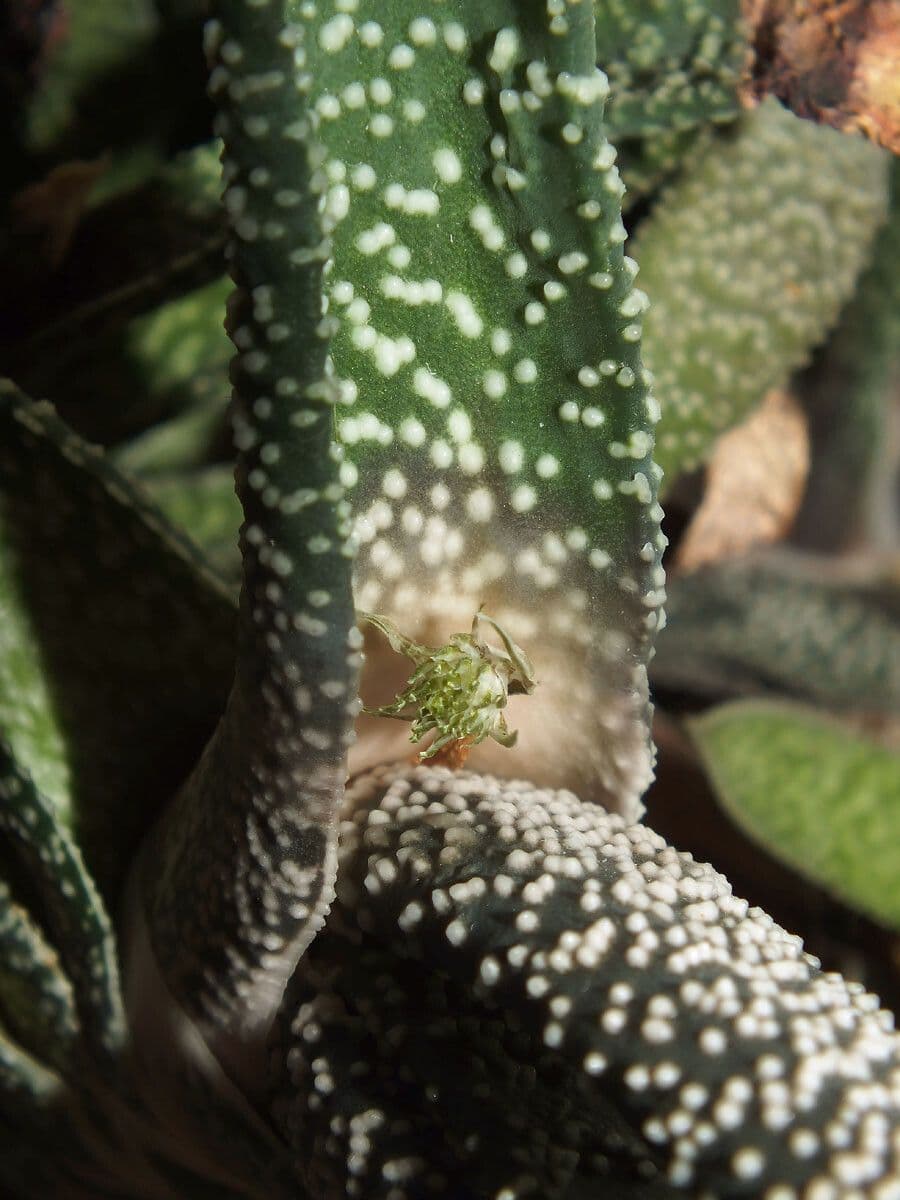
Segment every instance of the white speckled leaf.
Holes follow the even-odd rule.
[[[887,927],[900,928],[900,759],[896,752],[857,734],[810,709],[748,700],[719,707],[689,724],[722,804],[739,825],[776,856]]]
[[[888,156],[871,144],[804,121],[769,100],[690,160],[683,175],[664,193],[636,236],[634,250],[651,303],[645,323],[643,350],[662,411],[657,438],[657,456],[669,482],[704,459],[716,435],[740,421],[771,387],[780,386],[825,336],[852,291],[886,211]]]
[[[740,18],[741,0],[678,0],[661,5],[658,0],[594,0],[598,62],[609,76],[611,92],[606,119],[613,141],[679,130],[683,131],[735,116],[739,110],[737,91],[747,49]]]
[[[386,614],[409,636],[435,643],[467,627],[481,603],[536,661],[539,690],[510,713],[521,747],[503,754],[503,772],[525,769],[632,807],[649,777],[643,668],[662,580],[652,447],[653,401],[647,397],[638,352],[644,296],[632,287],[633,266],[622,254],[621,186],[601,130],[605,78],[597,71],[589,6],[498,3],[452,6],[366,3],[348,15],[340,5],[297,6],[323,154],[323,223],[333,240],[333,262],[327,278],[338,435],[347,453],[342,478],[352,490],[360,546],[356,597],[361,608]]]
[[[79,1027],[83,1027],[86,1044],[95,1058],[108,1060],[120,1052],[125,1034],[116,950],[109,916],[74,842],[55,814],[52,804],[38,791],[29,775],[16,763],[5,743],[0,739],[0,836],[5,850],[11,850],[26,876],[46,922],[45,932],[72,987]]]

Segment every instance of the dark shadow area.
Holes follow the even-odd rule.
[[[78,463],[80,445],[55,418],[40,409],[43,431],[31,432],[13,416],[14,408],[5,396],[0,404],[0,513],[18,567],[17,584],[30,618],[71,760],[77,833],[89,866],[107,897],[115,894],[138,839],[195,762],[224,705],[231,678],[236,610],[225,590],[199,576],[189,546],[174,550],[130,504],[143,499],[97,458],[86,469]]]

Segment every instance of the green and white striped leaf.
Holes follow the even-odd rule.
[[[231,677],[235,607],[230,593],[134,487],[59,421],[48,405],[33,404],[8,383],[0,391],[0,516],[3,544],[3,602],[9,612],[0,701],[0,728],[19,762],[45,789],[58,818],[71,826],[91,869],[108,896],[116,890],[136,841],[192,764],[222,709]]]
[[[662,411],[657,437],[657,457],[669,480],[703,461],[717,434],[739,422],[772,387],[782,384],[825,336],[852,291],[886,211],[887,154],[867,143],[809,123],[768,101],[739,121],[734,130],[711,141],[664,193],[638,231],[633,252],[641,267],[641,281],[651,300],[645,323],[643,349]]]
[[[323,148],[319,172],[324,226],[332,239],[332,262],[326,282],[336,426],[345,457],[342,476],[357,514],[357,605],[389,616],[409,636],[437,644],[468,626],[481,603],[535,659],[540,685],[511,720],[522,729],[517,750],[503,753],[504,769],[556,776],[632,810],[649,777],[642,676],[661,582],[659,529],[651,451],[654,404],[647,394],[638,352],[644,296],[633,288],[634,265],[623,255],[619,179],[602,128],[606,78],[597,70],[590,7],[569,3],[552,16],[541,4],[466,4],[424,15],[420,4],[405,1],[388,7],[369,1],[347,14],[339,6],[293,7],[312,87],[313,129]],[[292,197],[280,196],[271,220],[289,226]],[[286,502],[303,503],[302,488]]]
[[[739,825],[776,857],[886,926],[900,930],[900,755],[813,711],[781,704],[748,701],[724,705],[690,722],[691,731],[723,806]]]

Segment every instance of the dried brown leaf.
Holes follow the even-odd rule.
[[[809,467],[809,442],[806,418],[796,400],[788,393],[774,389],[743,423],[719,438],[707,469],[706,493],[680,544],[676,560],[677,568],[687,572],[707,563],[742,554],[753,546],[775,542],[788,532],[801,502]]]
[[[744,0],[744,17],[749,28],[754,55],[742,93],[743,102],[752,105],[771,93],[798,114],[845,131],[857,131],[895,152],[900,152],[900,0]]]

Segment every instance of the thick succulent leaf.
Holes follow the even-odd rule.
[[[900,1100],[895,1083],[899,1040],[891,1016],[858,986],[829,973],[763,911],[734,896],[727,881],[707,865],[675,850],[644,824],[632,825],[568,793],[466,772],[392,763],[354,781],[348,789],[335,908],[290,986],[279,1029],[283,1044],[275,1121],[294,1151],[298,1175],[312,1195],[342,1195],[357,1188],[368,1200],[445,1195],[460,1200],[523,1196],[629,1200],[683,1196],[736,1200],[823,1195],[875,1199],[900,1168]],[[846,1188],[848,1161],[866,1163],[863,1187]]]
[[[391,6],[365,2],[351,14],[296,6],[312,83],[318,137],[322,142],[323,219],[334,244],[327,289],[338,436],[345,449],[344,478],[356,510],[359,544],[357,604],[390,617],[407,636],[436,645],[467,627],[481,603],[534,658],[540,684],[535,697],[511,705],[510,721],[521,730],[516,751],[500,751],[504,770],[557,776],[632,810],[649,775],[643,669],[661,586],[659,518],[651,453],[654,402],[648,397],[638,353],[644,295],[633,288],[633,264],[622,254],[621,187],[601,125],[606,81],[595,67],[590,6],[571,4],[548,16],[543,7],[500,0],[428,16],[411,0]]]
[[[766,849],[849,904],[886,925],[900,930],[900,758],[895,749],[876,744],[812,710],[761,701],[747,701],[723,705],[690,722],[690,729],[723,806],[736,822]]]
[[[118,884],[136,839],[182,779],[222,710],[231,677],[235,612],[232,596],[138,491],[58,420],[48,405],[33,404],[7,383],[0,392],[0,492],[6,575],[4,601],[14,609],[12,668],[5,667],[4,685],[17,689],[2,700],[16,754],[58,805],[59,815],[71,823],[92,870],[107,893]],[[68,778],[72,798],[63,796]]]
[[[606,120],[611,139],[686,129],[732,118],[739,110],[737,92],[747,48],[741,20],[740,0],[680,0],[662,6],[657,0],[594,0],[598,64],[608,73],[610,88]]]
[[[62,970],[58,957],[26,910],[16,903],[9,888],[0,879],[0,1022],[31,1055],[59,1070],[66,1071],[80,1033],[80,1025],[71,985]]]
[[[594,0],[598,64],[608,74],[610,89],[605,118],[608,136],[619,152],[618,164],[628,188],[628,201],[652,187],[676,168],[702,128],[735,119],[740,109],[738,89],[748,48],[741,17],[741,0],[680,0],[662,5],[656,0]]]
[[[900,590],[891,578],[846,579],[821,558],[769,554],[709,567],[670,580],[666,627],[659,639],[651,670],[653,688],[670,700],[682,694],[719,699],[757,693],[782,693],[833,709],[891,713],[900,712]]]
[[[813,468],[795,536],[806,547],[817,549],[841,548],[857,539],[869,540],[889,551],[896,545],[897,513],[895,476],[897,451],[890,430],[900,383],[900,208],[900,157],[891,163],[891,205],[888,220],[876,237],[871,264],[861,277],[856,293],[842,314],[839,325],[809,372],[798,383],[810,415],[814,451]]]
[[[240,0],[223,0],[207,29],[206,47],[214,65],[209,87],[219,107],[216,128],[223,140],[224,202],[232,223],[228,265],[236,286],[228,308],[229,332],[238,351],[230,369],[239,453],[235,480],[245,517],[241,539],[243,573],[236,672],[225,715],[199,763],[144,851],[141,876],[151,947],[169,988],[202,1027],[209,1043],[241,1078],[254,1054],[263,1056],[266,1029],[286,981],[328,909],[333,879],[338,801],[346,778],[346,751],[353,739],[361,639],[352,612],[352,515],[339,476],[340,456],[334,443],[333,388],[327,369],[329,325],[323,322],[322,278],[329,249],[322,233],[320,156],[307,115],[310,78],[304,67],[300,29],[286,23],[282,4],[249,5]]]
[[[0,833],[27,874],[29,885],[40,906],[46,937],[53,947],[74,990],[74,1001],[87,1043],[96,1058],[111,1059],[121,1050],[125,1034],[116,951],[109,917],[80,853],[50,801],[38,789],[29,775],[17,764],[5,743],[0,739]]]
[[[638,232],[634,250],[651,303],[645,321],[643,351],[662,410],[657,439],[657,458],[670,480],[703,460],[717,434],[741,420],[771,387],[780,386],[825,336],[867,260],[872,239],[885,214],[888,156],[869,144],[805,122],[770,101],[741,119],[734,131],[716,138],[663,195]]]

